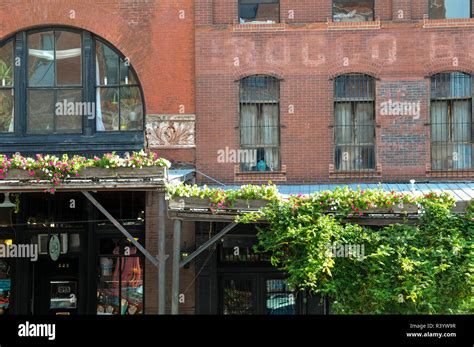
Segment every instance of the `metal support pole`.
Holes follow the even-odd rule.
[[[175,315],[179,314],[179,301],[180,267],[181,237],[181,233],[182,221],[177,218],[174,222],[173,245],[173,267],[172,274],[173,272],[172,283],[172,302],[171,313]]]
[[[163,315],[165,314],[166,300],[166,253],[165,255],[166,249],[165,216],[166,203],[165,200],[165,193],[159,193],[158,196],[158,257],[159,261],[158,272],[158,314]]]
[[[99,211],[103,213],[105,217],[111,221],[117,229],[122,232],[133,245],[144,254],[147,259],[156,267],[158,267],[159,261],[152,255],[137,241],[134,238],[111,214],[87,191],[81,191],[92,203]]]

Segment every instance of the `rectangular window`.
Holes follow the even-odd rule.
[[[336,146],[335,159],[336,170],[343,171],[353,171],[360,170],[375,169],[375,104],[374,81],[372,77],[366,75],[356,74],[337,76],[335,83],[335,142]]]
[[[14,131],[14,83],[13,48],[13,43],[11,40],[10,42],[1,47],[0,48],[0,133],[10,133]]]
[[[454,72],[438,74],[431,78],[431,148],[432,170],[459,170],[472,168],[473,159],[472,144],[473,146],[472,107],[471,76],[463,73]]]
[[[333,22],[353,22],[374,21],[374,0],[333,0]]]
[[[275,23],[280,22],[280,9],[279,0],[239,0],[239,16],[241,24],[248,23]]]
[[[279,112],[279,81],[273,77],[265,76],[251,76],[241,80],[240,97],[240,112],[241,118],[240,127],[241,149],[248,152],[244,155],[240,156],[246,158],[245,162],[241,162],[243,171],[278,171],[280,168],[280,135]]]
[[[62,30],[60,31],[52,31],[28,34],[28,69],[27,110],[27,133],[32,134],[82,134],[83,117],[88,116],[85,112],[89,109],[83,101],[82,80],[82,34]]]
[[[430,0],[429,15],[430,19],[446,19],[467,18],[471,18],[471,0]]]

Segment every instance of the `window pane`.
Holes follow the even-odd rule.
[[[279,1],[271,0],[240,0],[239,5],[239,15],[241,23],[250,22],[279,22],[280,16]]]
[[[464,18],[470,18],[471,16],[470,0],[430,0],[430,18],[435,19],[441,19]]]
[[[80,85],[82,77],[81,58],[81,34],[65,31],[55,31],[56,39],[56,71],[57,85]]]
[[[0,315],[4,315],[9,313],[11,292],[11,268],[8,261],[0,258]],[[0,244],[6,244],[11,242],[11,240],[0,240]]]
[[[82,133],[82,119],[88,115],[90,110],[87,109],[88,103],[82,103],[82,90],[78,89],[75,90],[71,89],[59,90],[57,93],[57,101],[55,109],[56,119],[56,131],[59,133]]]
[[[97,131],[119,131],[119,95],[118,88],[97,88],[96,97],[97,98],[96,103],[97,110],[96,111],[96,119]]]
[[[29,86],[54,86],[55,79],[54,76],[55,71],[54,62],[54,35],[52,31],[47,32],[42,32],[28,35],[28,55],[29,77]]]
[[[138,82],[135,75],[132,70],[130,66],[130,63],[125,60],[121,59],[120,60],[120,84],[123,85],[133,85],[138,84]]]
[[[357,144],[373,144],[375,141],[374,111],[374,105],[371,103],[357,103],[355,110],[355,140]]]
[[[32,134],[49,133],[54,132],[54,114],[55,110],[54,103],[54,91],[48,90],[28,90],[28,133]]]
[[[13,64],[13,41],[10,42],[0,48],[0,88],[4,87],[13,86],[14,81],[13,78],[14,69]]]
[[[351,74],[347,75],[338,76],[335,80],[335,97],[339,99],[344,99],[342,98],[350,99],[354,101],[364,99],[369,100],[374,98],[374,80],[371,76],[360,74]]]
[[[110,48],[104,44],[97,42],[96,45],[96,59],[97,71],[98,75],[96,79],[97,85],[117,85],[119,77],[119,68],[118,66],[119,62],[119,58],[117,54]]]
[[[223,315],[249,315],[254,313],[253,300],[253,292],[252,288],[253,284],[252,280],[242,279],[237,280],[223,280]]]
[[[14,132],[14,102],[13,89],[0,89],[0,132]]]
[[[351,22],[374,21],[374,2],[369,0],[360,1],[354,0],[334,0],[333,3],[333,22]]]
[[[335,122],[336,120],[335,129],[335,137],[337,145],[344,144],[352,144],[353,124],[352,111],[352,107],[351,103],[336,103],[335,108]]]
[[[120,257],[110,257],[100,257],[98,267],[99,267],[98,276],[97,301],[97,314],[102,315],[116,315],[120,314],[120,309],[119,304],[120,300],[119,285],[119,272],[114,270],[120,267]]]
[[[279,82],[276,78],[265,76],[250,76],[252,77],[247,77],[241,80],[240,93],[240,102],[270,102],[274,103],[279,101]]]
[[[134,130],[139,130],[143,129],[143,108],[140,90],[138,87],[121,87],[120,101],[121,103],[120,108],[121,118],[120,122],[121,130],[127,131]]]
[[[121,289],[122,293],[121,304],[121,314],[134,315],[143,313],[143,266],[142,259],[137,256],[128,256],[122,258],[121,277]],[[135,247],[130,247],[131,255],[136,255],[137,252]]]
[[[289,288],[285,280],[279,279],[266,280],[266,304],[267,314],[272,315],[292,315],[296,314],[296,310],[295,297],[293,292]]]
[[[433,99],[440,98],[471,98],[471,76],[467,74],[459,72],[453,72],[451,73],[442,73],[432,76],[431,81],[431,96]]]

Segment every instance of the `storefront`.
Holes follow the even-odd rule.
[[[20,189],[29,191],[9,195],[12,203],[1,204],[0,239],[4,252],[0,260],[0,314],[35,314],[71,315],[78,314],[120,315],[136,315],[145,313],[145,256],[136,245],[146,247],[146,203],[147,191],[157,191],[163,188],[162,180],[156,182],[148,181],[140,186],[135,179],[133,189],[117,182],[114,190],[100,187],[96,190],[85,188],[95,201],[113,217],[109,219],[92,203],[82,191],[68,191],[66,182],[64,189],[54,194],[35,192],[34,184]],[[119,230],[114,223],[119,223],[133,239],[133,241]],[[5,254],[5,249],[16,247],[18,253]],[[31,249],[28,254],[19,252],[21,247]],[[157,208],[151,204],[148,209]]]

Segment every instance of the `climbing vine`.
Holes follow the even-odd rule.
[[[300,195],[284,198],[273,192],[268,196],[260,186],[254,189],[261,192],[254,197],[269,200],[268,205],[256,212],[244,214],[236,220],[241,223],[255,223],[264,219],[268,224],[258,226],[258,244],[255,251],[267,253],[273,265],[287,272],[289,285],[296,290],[305,290],[331,299],[333,312],[344,314],[448,314],[474,312],[473,293],[473,268],[474,204],[469,204],[465,215],[453,214],[454,199],[448,193],[431,193],[419,196],[380,190],[352,190],[347,188],[315,193],[307,196]],[[407,205],[415,206],[415,212],[419,217],[415,222],[407,218],[390,226],[368,227],[357,224],[357,218],[366,217],[373,211],[382,209],[390,213],[395,211],[403,216]],[[172,196],[206,197],[223,204],[237,196],[244,196],[243,192],[228,191],[194,187],[180,187],[171,191]],[[252,191],[251,186],[245,186],[245,191]],[[352,246],[356,246],[358,252],[352,252]]]

